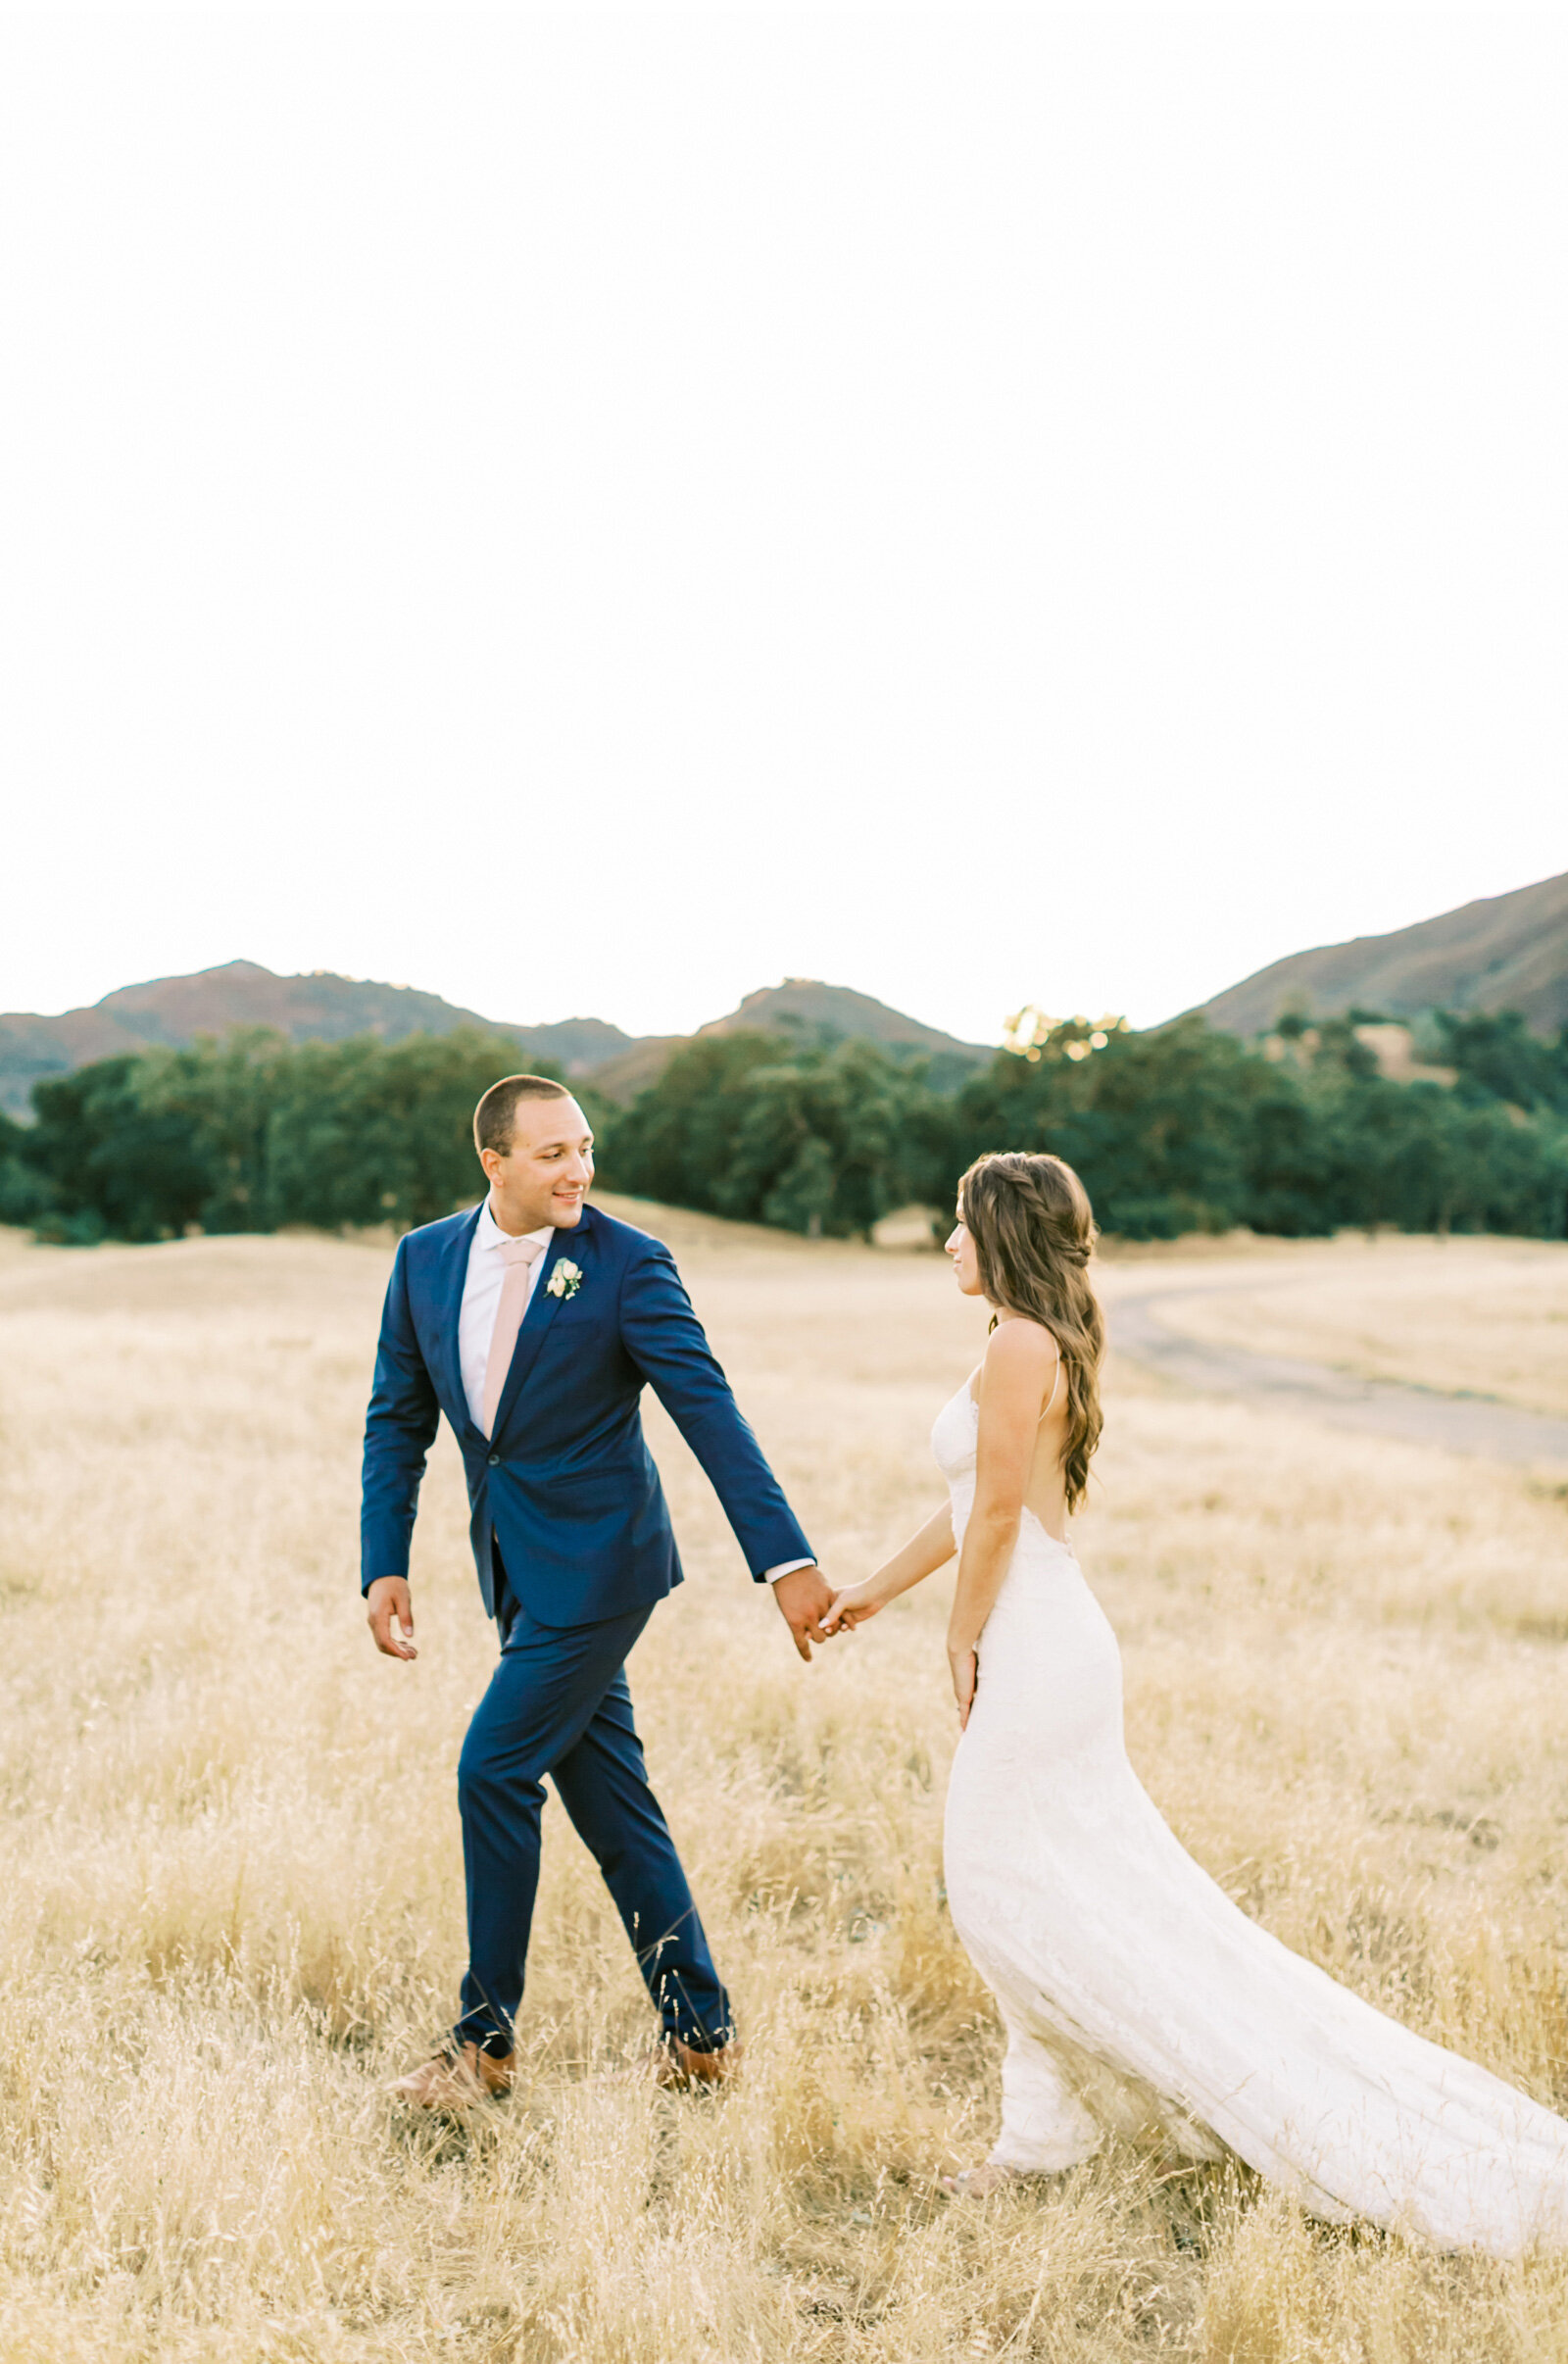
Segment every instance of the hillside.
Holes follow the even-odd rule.
[[[446,1033],[459,1026],[491,1027],[515,1039],[522,1057],[557,1059],[569,1071],[582,1072],[630,1045],[623,1030],[597,1018],[571,1018],[547,1025],[500,1023],[418,990],[320,971],[283,977],[252,961],[236,960],[211,969],[121,988],[92,1006],[54,1016],[0,1014],[0,1107],[13,1117],[26,1117],[33,1083],[99,1059],[155,1047],[182,1047],[201,1034],[223,1035],[235,1027],[270,1026],[292,1040],[337,1040],[367,1032],[394,1041],[417,1032]]]
[[[0,1015],[0,1110],[25,1120],[33,1084],[99,1059],[157,1047],[183,1047],[201,1034],[223,1035],[237,1027],[270,1026],[293,1041],[337,1040],[368,1032],[393,1041],[417,1032],[446,1033],[459,1026],[484,1026],[512,1038],[521,1060],[554,1059],[571,1076],[590,1078],[612,1099],[626,1100],[653,1080],[687,1036],[632,1038],[615,1025],[595,1017],[572,1017],[546,1024],[494,1021],[428,992],[321,971],[283,977],[253,961],[235,960],[211,969],[120,988],[92,1006],[50,1017],[24,1012]],[[935,1081],[954,1082],[989,1055],[851,989],[793,978],[746,997],[739,1009],[700,1029],[706,1035],[756,1026],[815,1040],[822,1031],[909,1048],[932,1057]]]
[[[1401,930],[1298,953],[1271,964],[1202,1004],[1200,1013],[1218,1028],[1249,1037],[1266,1032],[1287,1010],[1329,1017],[1358,1007],[1394,1017],[1408,1017],[1435,1007],[1464,1011],[1520,1010],[1536,1034],[1551,1035],[1568,1023],[1568,872],[1500,896],[1478,901]]]
[[[655,1080],[670,1057],[689,1040],[759,1029],[812,1044],[825,1036],[867,1040],[889,1048],[904,1048],[930,1059],[932,1079],[939,1089],[954,1085],[992,1055],[988,1049],[961,1041],[890,1008],[872,997],[816,980],[793,978],[746,996],[736,1010],[698,1028],[696,1037],[650,1037],[637,1040],[594,1071],[594,1086],[612,1099],[628,1100]]]
[[[791,978],[774,988],[762,989],[746,996],[737,1010],[699,1028],[701,1035],[721,1034],[754,1028],[811,1033],[826,1030],[890,1046],[906,1046],[931,1054],[955,1054],[968,1060],[989,1059],[989,1049],[965,1043],[910,1017],[866,995],[814,980]]]

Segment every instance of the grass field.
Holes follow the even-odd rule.
[[[427,1483],[414,1568],[422,1657],[412,1670],[375,1658],[355,1582],[358,1441],[388,1247],[296,1237],[61,1252],[0,1242],[0,1779],[8,1867],[0,1959],[0,2358],[683,2364],[1176,2357],[1241,2364],[1558,2364],[1568,2352],[1568,2261],[1497,2266],[1313,2229],[1240,2174],[1109,2150],[1059,2188],[955,2209],[932,2194],[931,2170],[983,2152],[995,2125],[998,2044],[990,2006],[944,1916],[939,1831],[954,1724],[943,1660],[945,1577],[803,1669],[768,1598],[748,1583],[708,1488],[656,1406],[649,1417],[692,1580],[657,1616],[630,1668],[650,1758],[750,2041],[745,2081],[717,2102],[658,2095],[612,2073],[650,2034],[648,2009],[598,1876],[553,1804],[526,2019],[526,2090],[465,2132],[408,2125],[380,2090],[449,2019],[464,1941],[454,1766],[493,1653],[467,1555],[457,1453],[444,1436]],[[1128,1367],[1110,1373],[1107,1435],[1078,1549],[1126,1648],[1133,1760],[1198,1858],[1281,1937],[1413,2024],[1567,2107],[1568,1470],[1507,1471],[1172,1394]],[[926,1432],[980,1352],[984,1321],[934,1257],[767,1237],[674,1216],[667,1229],[739,1395],[832,1570],[857,1575],[938,1496]],[[1507,1306],[1509,1387],[1549,1404],[1568,1251],[1517,1248],[1350,1242],[1258,1258],[1259,1319],[1293,1323],[1293,1351],[1349,1359],[1333,1308],[1371,1307],[1364,1333],[1403,1375],[1473,1387],[1492,1313]]]

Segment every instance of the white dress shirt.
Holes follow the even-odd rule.
[[[490,1346],[507,1269],[501,1249],[510,1237],[495,1222],[488,1198],[481,1209],[470,1245],[459,1322],[459,1358],[464,1390],[474,1424],[482,1429],[485,1390]],[[530,1267],[523,1318],[547,1258],[542,1254]],[[556,1226],[547,1225],[525,1236],[548,1252]]]
[[[488,1198],[481,1208],[470,1245],[459,1320],[459,1354],[462,1383],[472,1420],[481,1431],[490,1345],[508,1264],[499,1250],[510,1237],[495,1222]],[[544,1268],[546,1257],[543,1254],[530,1267],[523,1319]],[[798,1568],[815,1564],[808,1560],[796,1560],[765,1570],[766,1581],[773,1583]],[[549,1224],[524,1236],[548,1251],[557,1227]]]

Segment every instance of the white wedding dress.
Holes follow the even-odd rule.
[[[1188,2157],[1217,2157],[1222,2143],[1323,2219],[1368,2219],[1437,2247],[1514,2255],[1536,2242],[1568,2243],[1568,2124],[1488,2072],[1393,2022],[1252,1923],[1185,1851],[1140,1784],[1125,1753],[1119,1647],[1068,1546],[1053,1540],[1027,1508],[1010,1565],[980,1641],[977,1698],[955,1759],[946,1812],[945,1874],[954,1925],[999,2002],[1007,2036],[997,2163],[1022,2171],[1057,2170],[1088,2157],[1105,2132],[1157,2128]],[[951,1488],[957,1544],[974,1500],[978,1410],[966,1386],[938,1415],[932,1447]]]

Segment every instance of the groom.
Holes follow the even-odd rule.
[[[392,2089],[418,2106],[440,2110],[509,2090],[538,1868],[545,1773],[604,1874],[662,2019],[661,2081],[717,2083],[738,2057],[730,2007],[662,1813],[648,1783],[623,1664],[655,1606],[683,1577],[663,1496],[641,1431],[639,1398],[651,1382],[706,1470],[756,1578],[767,1582],[806,1660],[833,1596],[709,1347],[666,1248],[584,1203],[593,1175],[592,1135],[581,1109],[562,1084],[525,1074],[498,1081],[477,1104],[473,1138],[490,1189],[480,1207],[422,1227],[400,1242],[386,1298],[364,1448],[362,1585],[377,1649],[397,1660],[416,1656],[407,1569],[420,1476],[443,1410],[464,1453],[480,1592],[500,1637],[501,1659],[466,1738],[458,1771],[467,1899],[468,1966],[450,2046]]]

